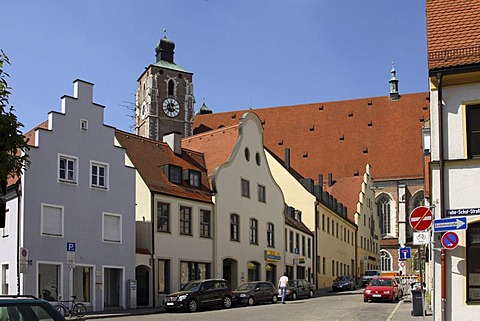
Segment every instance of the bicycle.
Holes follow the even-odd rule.
[[[61,300],[61,296],[59,294],[58,299],[58,303],[56,306],[57,311],[63,316],[76,316],[81,317],[85,316],[86,312],[86,307],[83,303],[75,302],[76,296],[71,296],[72,300],[63,301]]]

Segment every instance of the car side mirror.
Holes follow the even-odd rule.
[[[261,289],[258,287],[254,289],[256,290],[254,291],[259,291]]]

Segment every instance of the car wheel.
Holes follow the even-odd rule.
[[[222,306],[225,308],[231,308],[232,304],[232,298],[229,296],[225,296],[222,300]],[[250,302],[250,299],[249,300]]]
[[[298,293],[294,292],[292,294],[292,300],[296,300],[297,298],[297,294]]]
[[[194,299],[190,299],[187,304],[187,308],[189,312],[196,312],[198,308],[198,304],[196,300]]]
[[[368,301],[365,297],[363,300],[364,302],[368,302]]]
[[[311,298],[313,298],[314,294],[313,290],[310,290],[309,293],[308,297]]]
[[[255,305],[255,301],[254,296],[253,298],[252,296],[248,298],[248,302],[247,302],[249,306],[251,306]]]
[[[272,303],[277,303],[278,301],[278,297],[275,293],[272,298]]]

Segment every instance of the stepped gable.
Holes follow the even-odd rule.
[[[324,185],[324,190],[331,194],[342,204],[347,207],[347,216],[350,221],[355,222],[355,214],[357,211],[357,205],[359,201],[359,195],[362,190],[362,186],[364,178],[362,173],[361,175],[336,179],[333,180],[332,186]]]
[[[191,151],[182,149],[182,155],[175,155],[168,145],[168,144],[154,140],[148,139],[131,133],[115,130],[115,136],[123,148],[124,147],[129,158],[150,190],[157,193],[206,202],[211,202],[211,194],[206,172],[205,163],[201,154]],[[201,172],[201,188],[192,188],[183,179],[181,184],[177,184],[170,182],[161,167],[168,164],[180,166],[183,170],[190,169]]]
[[[211,181],[215,170],[218,166],[227,162],[231,154],[238,139],[238,118],[236,124],[229,126],[206,132],[201,134],[195,135],[182,139],[182,146],[187,149],[201,153],[203,153],[207,169],[210,186],[212,186]]]
[[[426,0],[427,27],[428,59],[429,70],[455,66],[476,64],[480,63],[480,23],[478,16],[480,12],[480,0]]]
[[[266,108],[252,110],[260,117],[264,128],[264,145],[283,160],[285,148],[290,148],[290,164],[304,177],[316,177],[320,174],[332,173],[336,177],[350,177],[363,172],[367,163],[375,169],[375,180],[416,179],[423,177],[423,164],[421,136],[421,128],[429,117],[429,106],[428,93],[418,93],[414,94],[402,94],[399,100],[391,101],[388,96],[329,102]],[[196,115],[194,123],[194,134],[238,123],[238,119],[248,110]]]

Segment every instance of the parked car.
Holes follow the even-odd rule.
[[[258,281],[254,281],[245,283],[238,287],[233,293],[233,299],[235,304],[246,304],[250,306],[260,303],[264,302],[272,303],[276,303],[278,299],[277,296],[277,290],[274,285],[270,282]]]
[[[233,289],[227,281],[223,279],[205,279],[207,280],[192,281],[184,285],[180,291],[172,293],[166,296],[163,301],[163,304],[166,310],[181,309],[185,309],[190,312],[196,312],[200,307],[220,305],[225,308],[230,308],[232,305]]]
[[[354,290],[356,289],[356,282],[354,277],[350,275],[345,275],[337,277],[333,282],[332,285],[332,289],[333,291]]]
[[[398,291],[399,291],[398,285],[393,278],[389,277],[376,277],[372,279],[364,290],[363,298],[364,302],[368,302],[370,300],[384,300],[394,302],[399,299],[399,295]]]
[[[381,276],[381,275],[380,271],[376,270],[367,270],[362,277],[362,285],[365,286],[375,277],[377,277]]]
[[[0,295],[0,320],[42,320],[65,321],[65,318],[47,301],[31,295]]]
[[[395,282],[398,284],[399,292],[399,298],[403,298],[403,296],[411,292],[409,292],[408,286],[405,282],[405,281],[398,277],[394,277]]]
[[[292,279],[294,280],[289,280],[288,285],[286,292],[286,299],[296,300],[297,298],[302,297],[312,298],[314,295],[315,288],[313,284],[312,284],[306,280],[302,279]],[[281,299],[281,289],[278,289],[278,298]]]

